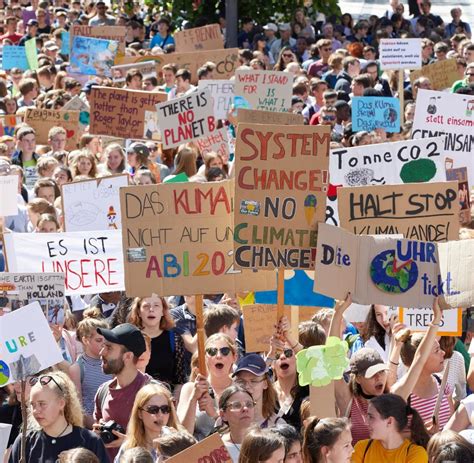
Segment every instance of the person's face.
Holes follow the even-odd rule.
[[[36,36],[38,28],[36,25],[29,25],[31,26],[27,26],[27,31],[28,35],[32,36]]]
[[[120,373],[124,370],[125,364],[123,358],[124,354],[122,351],[122,346],[118,344],[111,343],[105,340],[102,350],[100,351],[100,355],[102,362],[102,367],[104,374],[110,374],[115,375]]]
[[[469,69],[466,69],[466,76],[470,84],[474,83],[474,67],[470,67]]]
[[[230,396],[226,404],[226,408],[220,412],[223,420],[228,423],[230,429],[238,427],[242,429],[249,427],[254,420],[254,409],[252,397],[247,393],[239,391]]]
[[[357,83],[354,81],[352,81],[351,84],[351,88],[352,92],[355,97],[359,97],[363,96],[364,88],[362,84]]]
[[[158,327],[163,316],[164,309],[163,304],[161,298],[157,297],[153,297],[151,298],[145,298],[141,303],[139,311],[140,317],[145,328],[154,328]]]
[[[210,168],[215,167],[217,167],[221,169],[223,168],[223,162],[221,158],[220,157],[216,157],[210,161],[209,166]]]
[[[36,139],[34,134],[29,134],[25,136],[20,140],[19,144],[21,151],[28,153],[33,153],[36,148]]]
[[[423,15],[428,15],[430,12],[431,7],[430,3],[426,2],[422,2],[420,6],[420,9]]]
[[[57,134],[51,138],[50,143],[51,148],[53,152],[63,151],[65,149],[66,143],[66,135],[61,133]]]
[[[43,221],[37,231],[40,233],[55,233],[58,231],[57,227],[55,223],[51,221]]]
[[[282,378],[294,375],[296,374],[296,360],[295,355],[293,350],[287,346],[284,350],[279,356],[275,362],[275,371],[277,378]]]
[[[40,187],[38,190],[37,197],[40,198],[47,200],[50,204],[53,204],[55,199],[55,191],[53,187]]]
[[[388,422],[391,418],[385,419],[383,418],[373,405],[369,403],[367,416],[366,421],[367,426],[369,430],[371,440],[372,439],[380,439],[378,440],[385,439],[389,431]]]
[[[175,81],[175,74],[170,70],[165,70],[163,73],[163,78],[167,86],[171,86],[174,85]]]
[[[425,371],[432,373],[438,373],[444,370],[444,360],[445,352],[440,348],[439,341],[435,340],[432,347],[430,356],[426,362],[424,367]]]
[[[374,307],[375,317],[378,324],[383,327],[386,332],[388,332],[390,328],[390,325],[388,311],[388,307],[383,305],[375,305]]]
[[[347,428],[341,433],[339,437],[333,445],[327,449],[326,458],[326,463],[349,463],[353,454],[352,437],[351,431]]]
[[[446,58],[446,52],[444,51],[436,51],[435,54],[437,59],[440,60],[445,60]]]
[[[107,165],[109,169],[114,170],[118,169],[122,161],[122,156],[120,152],[116,150],[115,150],[108,152],[106,162],[107,160]]]
[[[92,335],[88,337],[83,339],[84,344],[87,346],[89,352],[93,357],[98,358],[102,349],[104,345],[105,338],[97,332],[92,334]]]
[[[107,7],[106,6],[101,4],[97,6],[97,11],[99,15],[99,16],[104,17],[106,14]]]
[[[55,172],[53,174],[53,178],[58,185],[59,186],[60,186],[69,182],[68,176],[67,173],[61,170],[55,170]]]
[[[229,346],[225,340],[219,339],[207,346],[206,351],[206,363],[209,369],[214,375],[219,376],[228,376],[236,359],[234,353],[230,350]],[[207,351],[208,348],[213,348],[217,349],[216,355],[211,355]],[[225,356],[225,350],[226,352],[229,348],[229,353]],[[223,354],[222,349],[225,349]]]
[[[336,115],[334,112],[330,112],[322,111],[321,114],[320,120],[322,125],[328,125],[333,127],[335,125],[336,121]]]
[[[370,66],[368,67],[367,68],[366,73],[370,75],[370,76],[374,82],[378,79],[378,73],[377,66]]]
[[[295,61],[293,52],[291,50],[287,50],[282,53],[282,59],[285,64]]]
[[[267,389],[268,385],[266,375],[260,377],[250,372],[246,371],[241,371],[237,374],[237,378],[235,382],[243,387],[251,394],[253,398],[256,403],[260,403],[262,399],[263,395],[263,391]]]
[[[348,68],[348,72],[351,77],[355,77],[355,76],[359,75],[360,71],[360,63],[358,62],[353,63],[355,64],[349,64]]]
[[[304,108],[304,104],[300,102],[299,102],[292,105],[292,112],[294,113],[298,113],[298,114],[302,112]]]
[[[360,375],[355,378],[357,382],[361,387],[364,393],[368,395],[380,395],[384,392],[387,378],[387,374],[385,370],[382,370],[374,375],[370,378],[366,378]]]
[[[186,91],[189,87],[189,81],[182,79],[184,78],[180,76],[176,78],[176,85],[179,92],[181,92]]]
[[[331,54],[332,52],[332,47],[330,46],[324,46],[319,48],[320,56],[322,60],[327,60]]]
[[[302,454],[302,447],[300,441],[296,441],[291,444],[291,445],[285,458],[284,462],[287,463],[303,463]]]
[[[461,14],[462,14],[461,9],[457,8],[454,8],[451,13],[451,15],[454,21],[457,22],[460,20]]]
[[[224,326],[221,331],[223,333],[227,335],[234,341],[236,340],[238,336],[238,332],[239,322],[235,321],[231,326]]]
[[[273,452],[267,460],[264,460],[260,463],[283,463],[285,460],[285,450],[284,446],[281,446],[281,447]]]
[[[97,138],[93,138],[90,142],[87,147],[92,154],[95,155],[99,153],[100,152],[101,144],[100,140]]]
[[[428,45],[423,48],[422,49],[422,54],[424,59],[426,59],[433,55],[433,46],[429,45]]]
[[[30,389],[30,404],[32,415],[37,422],[43,429],[52,426],[61,416],[63,412],[65,404],[64,399],[60,398],[51,388],[58,387],[52,380],[48,385],[42,386],[38,383]]]
[[[141,90],[142,88],[142,79],[138,76],[133,76],[128,86],[129,88],[135,90]]]
[[[327,106],[334,106],[337,100],[337,97],[332,97],[330,98],[324,98],[324,104]]]
[[[139,417],[142,419],[145,430],[145,432],[151,435],[155,435],[160,434],[162,427],[167,425],[170,417],[170,406],[166,397],[157,393],[149,399],[139,412]],[[167,413],[163,413],[161,407],[166,407],[168,411]],[[153,407],[160,407],[158,411]]]
[[[80,175],[89,175],[90,172],[92,168],[92,162],[87,158],[82,158],[78,161],[77,165],[77,169]]]
[[[5,104],[6,108],[8,114],[15,114],[17,109],[17,105],[14,99],[8,99]]]
[[[358,31],[358,35],[361,37],[366,37],[368,32],[368,27],[366,26],[361,27]]]
[[[127,155],[127,161],[130,167],[134,168],[137,167],[138,162],[137,159],[137,154],[134,152],[128,152]]]
[[[332,25],[328,25],[323,28],[323,33],[325,37],[329,39],[333,37],[334,30]]]
[[[157,27],[158,27],[158,31],[160,35],[166,35],[168,31],[168,25],[164,22],[160,22]]]
[[[465,59],[466,59],[467,64],[473,63],[474,61],[474,50],[468,50],[466,46],[463,53]]]

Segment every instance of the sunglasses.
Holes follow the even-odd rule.
[[[214,347],[210,347],[206,349],[206,353],[211,357],[213,357],[217,355],[219,353],[223,356],[225,357],[229,355],[231,352],[231,351],[230,347],[216,348]]]
[[[292,357],[294,353],[292,349],[284,349],[283,352],[284,356],[288,359]]]
[[[285,52],[282,56],[286,58],[293,58],[293,54],[285,54]]]
[[[45,376],[36,377],[32,377],[29,379],[29,383],[32,387],[33,386],[39,382],[41,384],[40,385],[44,386],[48,384],[52,381],[54,382],[57,387],[62,391],[60,392],[64,392],[62,388],[59,384],[54,378],[53,376],[47,375],[43,375]]]
[[[159,406],[152,405],[142,408],[139,409],[152,415],[156,415],[160,412],[163,414],[170,414],[171,410],[170,406],[169,405],[165,405]]]
[[[332,51],[332,48],[322,48],[323,51]]]
[[[324,121],[333,121],[337,118],[334,116],[323,116],[322,119]]]

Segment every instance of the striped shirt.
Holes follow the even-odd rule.
[[[356,443],[361,440],[369,439],[370,437],[369,431],[366,423],[368,407],[368,401],[361,398],[353,397],[351,405],[349,417],[351,421],[352,444],[354,447]]]

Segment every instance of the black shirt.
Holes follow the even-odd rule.
[[[309,386],[301,386],[297,385],[294,400],[290,408],[287,413],[282,416],[283,420],[294,427],[298,430],[302,428],[302,422],[300,412],[300,408],[303,400],[309,397]]]
[[[27,435],[26,444],[26,462],[56,463],[57,458],[61,452],[79,447],[87,448],[93,452],[98,457],[100,462],[108,463],[109,459],[102,440],[93,432],[86,429],[74,426],[72,432],[62,437],[57,438],[55,444],[52,443],[53,438],[48,436],[43,430],[31,432]],[[15,441],[8,462],[11,463],[18,463],[20,460],[21,444],[21,436],[19,435]]]
[[[0,407],[0,423],[11,424],[12,426],[7,447],[8,448],[12,446],[15,440],[19,433],[22,422],[21,406],[19,404],[15,405],[8,405],[6,404]]]
[[[151,339],[151,355],[149,363],[146,369],[146,373],[147,373],[154,378],[172,385],[173,383],[175,365],[174,350],[174,340],[171,335],[171,331],[164,331],[158,336]],[[172,341],[173,343],[173,349],[172,346]]]

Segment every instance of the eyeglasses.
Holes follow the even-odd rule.
[[[333,121],[337,118],[334,116],[322,116],[322,120],[325,121]]]
[[[212,357],[216,356],[219,351],[221,355],[225,357],[229,355],[231,352],[231,351],[230,347],[217,348],[213,347],[210,347],[206,349],[206,353],[211,357]]]
[[[250,400],[243,402],[233,402],[226,404],[225,409],[227,409],[231,411],[239,412],[240,411],[244,408],[251,409],[255,407],[255,402]]]
[[[53,376],[47,375],[43,375],[45,376],[35,377],[30,377],[29,382],[30,385],[33,386],[38,383],[39,380],[40,385],[44,386],[48,384],[52,381],[54,382],[57,387],[62,391],[60,392],[64,392],[62,388],[59,384],[54,378]]]
[[[163,414],[170,414],[171,410],[170,406],[169,405],[165,405],[159,406],[152,405],[142,408],[139,409],[152,415],[156,415],[160,412]]]
[[[240,386],[245,388],[249,386],[253,388],[254,387],[255,387],[259,384],[265,381],[265,379],[259,380],[248,380],[250,381],[240,380],[235,381],[235,383]]]

